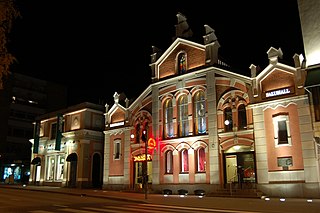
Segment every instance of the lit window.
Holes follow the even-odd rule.
[[[204,92],[203,91],[199,91],[195,94],[194,99],[194,110],[195,128],[196,134],[202,134],[206,133],[206,109]]]
[[[224,112],[224,120],[225,128],[225,132],[229,132],[233,130],[233,124],[232,111],[233,110],[229,107],[225,109]]]
[[[200,147],[197,151],[197,171],[200,172],[204,172],[205,170],[205,166],[206,162],[205,157],[205,149],[202,147]]]
[[[114,158],[115,160],[119,160],[121,155],[121,140],[115,140],[114,143]]]
[[[275,144],[276,146],[287,145],[291,145],[291,138],[289,124],[289,116],[287,115],[277,115],[273,117],[274,133],[274,138]]]
[[[180,53],[178,57],[178,70],[179,74],[182,74],[186,72],[186,57],[185,53]]]
[[[164,104],[164,134],[165,138],[170,138],[174,136],[173,129],[173,112],[172,101],[171,99],[167,99]]]
[[[174,173],[173,172],[173,151],[170,150],[166,152],[165,157],[165,167],[166,165],[165,173],[170,174]]]
[[[189,134],[188,114],[188,100],[187,95],[184,95],[179,98],[179,112],[178,110],[179,116],[179,136],[188,136]]]
[[[188,157],[188,151],[187,149],[183,149],[182,151],[181,149],[180,155],[181,167],[181,171],[182,173],[186,173],[189,172]]]

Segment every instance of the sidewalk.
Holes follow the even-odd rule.
[[[0,188],[2,187],[23,190],[44,191],[54,193],[61,193],[78,196],[86,196],[103,198],[131,202],[162,205],[180,206],[194,208],[203,208],[207,209],[211,208],[235,210],[236,209],[240,209],[250,211],[269,210],[273,212],[287,212],[289,205],[301,203],[301,206],[309,205],[315,207],[320,208],[320,199],[313,199],[312,203],[307,203],[306,199],[300,198],[290,198],[286,199],[286,202],[280,202],[278,198],[270,198],[270,202],[263,199],[253,198],[216,197],[206,197],[200,198],[194,195],[188,195],[185,197],[181,197],[178,195],[170,195],[167,197],[161,194],[147,194],[147,196],[143,193],[126,192],[118,191],[112,191],[89,189],[69,188],[45,186],[31,186],[33,185],[24,186],[16,184],[0,184]],[[300,212],[297,208],[291,212]],[[274,211],[273,206],[277,206],[277,211]]]

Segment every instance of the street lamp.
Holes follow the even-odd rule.
[[[145,144],[145,153],[144,170],[143,179],[145,195],[145,199],[147,199],[148,187],[148,172],[147,165],[148,149],[148,145],[147,140],[148,142],[147,132],[145,128],[142,132],[142,139]]]

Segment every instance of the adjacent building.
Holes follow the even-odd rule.
[[[31,141],[32,145],[31,164],[29,183],[35,185],[87,188],[101,188],[102,184],[103,145],[104,113],[104,106],[86,102],[60,110],[51,112],[37,117],[34,124],[35,128],[35,136]]]
[[[67,88],[61,85],[29,76],[17,73],[10,73],[7,78],[4,79],[4,88],[0,90],[0,127],[0,168],[1,182],[12,183],[27,181],[29,177],[31,146],[29,139],[33,137],[33,123],[36,117],[47,112],[67,107]]]

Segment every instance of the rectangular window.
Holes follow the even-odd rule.
[[[287,126],[286,121],[284,120],[280,120],[282,121],[278,121],[278,144],[287,144],[288,142]]]
[[[279,114],[281,115],[277,115],[273,116],[274,134],[275,147],[276,146],[291,145],[291,137],[289,125],[289,116],[286,114]]]
[[[115,142],[114,140],[114,158],[115,160],[119,160],[121,155],[121,142],[120,140],[116,140]]]
[[[57,123],[52,123],[51,126],[51,130],[50,139],[55,139],[56,137],[57,127]]]

